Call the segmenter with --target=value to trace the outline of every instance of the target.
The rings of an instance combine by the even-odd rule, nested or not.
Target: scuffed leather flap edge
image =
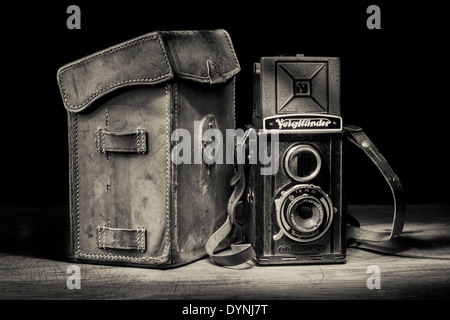
[[[131,85],[146,84],[155,84],[163,82],[173,77],[173,73],[160,32],[154,32],[130,40],[111,47],[65,65],[58,70],[57,75],[58,84],[65,108],[70,112],[79,112],[85,109],[96,99],[118,88]]]
[[[121,87],[143,84],[150,85],[161,83],[173,78],[175,74],[180,78],[208,84],[222,83],[230,79],[240,71],[240,66],[229,35],[224,29],[219,29],[208,31],[156,31],[116,45],[65,65],[57,71],[57,80],[64,105],[69,112],[79,112],[85,109],[97,99]]]
[[[167,50],[169,54],[169,59],[176,75],[180,78],[208,84],[224,83],[232,78],[241,70],[240,65],[229,34],[225,29],[217,29],[215,30],[203,30],[163,31],[161,32],[167,44]]]

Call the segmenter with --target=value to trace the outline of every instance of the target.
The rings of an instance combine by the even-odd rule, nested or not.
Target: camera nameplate
[[[304,132],[337,132],[343,130],[343,122],[341,116],[329,115],[305,114],[288,114],[284,115],[277,115],[264,118],[263,123],[263,130],[269,132],[276,129],[279,132],[293,133]]]

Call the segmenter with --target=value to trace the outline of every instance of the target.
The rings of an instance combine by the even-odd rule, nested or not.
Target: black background
[[[39,2],[2,5],[2,57],[3,75],[1,115],[1,205],[53,205],[68,204],[68,157],[66,113],[57,87],[56,74],[59,67],[87,55],[146,33],[158,30],[209,29],[224,28],[229,32],[242,69],[237,77],[236,94],[239,128],[250,122],[252,106],[252,66],[262,56],[302,53],[311,56],[336,56],[341,58],[342,106],[344,122],[361,126],[390,163],[406,188],[408,203],[449,203],[448,188],[449,175],[448,150],[448,49],[444,7],[428,1],[418,5],[414,2],[362,1],[297,1],[264,1],[253,3],[231,1],[185,2],[152,1],[72,2],[64,1],[48,3]],[[389,188],[375,168],[360,151],[350,146],[348,185],[349,203],[391,203]],[[70,30],[66,28],[67,6],[77,4],[81,10],[81,30]],[[381,10],[381,30],[369,30],[366,26],[367,6],[377,4]]]

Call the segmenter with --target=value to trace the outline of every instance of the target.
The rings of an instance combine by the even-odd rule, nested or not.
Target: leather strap
[[[359,227],[359,222],[351,216],[347,221],[347,236],[353,239],[369,241],[387,241],[397,236],[402,232],[405,220],[406,212],[406,208],[403,188],[399,179],[386,160],[367,136],[359,127],[349,125],[344,128],[349,133],[348,140],[363,150],[383,175],[388,183],[393,195],[394,207],[393,220],[392,227],[390,232],[377,232]],[[231,183],[235,188],[230,198],[227,209],[228,215],[224,224],[211,236],[206,245],[206,251],[212,260],[218,265],[225,266],[237,265],[252,259],[255,255],[251,244],[231,245],[232,252],[225,255],[220,255],[214,254],[214,251],[222,240],[226,238],[231,231],[234,223],[236,207],[245,190],[245,179],[243,165],[238,165],[238,169],[236,173],[232,178]]]
[[[95,134],[96,134],[96,138],[95,142],[97,151],[101,153],[113,152],[130,153],[137,153],[144,154],[147,150],[147,146],[146,131],[138,128],[136,132],[112,132],[105,129],[98,129]]]
[[[111,249],[134,250],[144,252],[146,249],[146,232],[145,228],[127,229],[129,228],[115,228],[104,226],[97,226],[96,230],[97,232],[97,247],[101,249]]]
[[[246,184],[245,182],[244,169],[242,164],[238,164],[238,170],[232,178],[230,184],[236,187],[230,197],[227,208],[227,218],[225,222],[209,239],[206,244],[206,252],[214,263],[223,266],[232,266],[241,264],[254,258],[255,254],[251,244],[231,244],[231,253],[223,254],[216,254],[215,251],[219,244],[230,234],[235,222],[235,212],[241,198],[244,193]]]
[[[353,239],[369,241],[387,241],[397,236],[402,232],[406,215],[406,206],[404,196],[404,190],[399,179],[386,160],[361,128],[351,125],[345,127],[349,135],[347,139],[362,150],[376,166],[385,178],[391,190],[393,198],[393,218],[392,227],[390,232],[377,232],[365,229],[358,226],[347,224],[347,236]]]

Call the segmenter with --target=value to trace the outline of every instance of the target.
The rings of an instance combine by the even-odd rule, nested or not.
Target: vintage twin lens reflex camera
[[[340,111],[340,81],[339,58],[329,57],[308,57],[300,55],[297,56],[263,57],[254,67],[254,95],[253,126],[259,131],[258,140],[264,134],[269,142],[273,130],[277,130],[279,139],[279,158],[280,168],[275,175],[260,175],[261,163],[249,165],[247,174],[248,180],[244,203],[244,241],[252,244],[256,254],[256,261],[261,264],[345,263],[346,257],[346,238],[344,220],[346,207],[343,198],[343,151],[345,138]]]

